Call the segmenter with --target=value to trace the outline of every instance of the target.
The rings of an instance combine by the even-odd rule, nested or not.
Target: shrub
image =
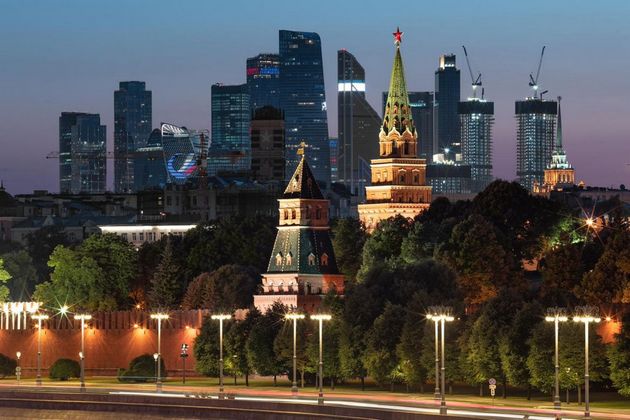
[[[119,372],[118,379],[121,382],[147,382],[155,380],[156,376],[155,366],[156,364],[153,355],[149,354],[144,354],[135,358],[131,361],[127,370],[122,370]],[[161,379],[164,380],[167,375],[166,369],[163,358],[161,358],[160,363],[161,367],[160,374]]]
[[[0,353],[0,378],[5,378],[6,376],[10,376],[14,375],[17,364],[16,360],[9,357],[5,355]]]
[[[80,365],[77,361],[70,359],[62,359],[57,360],[50,368],[49,376],[51,379],[55,379],[65,381],[71,378],[76,378],[80,377]]]

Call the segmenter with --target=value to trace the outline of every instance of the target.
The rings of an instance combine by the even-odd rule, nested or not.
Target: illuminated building
[[[407,92],[402,59],[400,51],[401,32],[397,31],[394,35],[396,40],[396,49],[386,107],[379,135],[379,158],[371,160],[371,185],[366,187],[366,203],[359,205],[358,210],[360,219],[368,230],[373,230],[380,221],[399,215],[411,219],[428,208],[431,202],[431,187],[426,185],[426,160],[417,158],[417,135]]]
[[[280,73],[279,54],[272,54],[264,53],[247,59],[246,75],[248,91],[250,98],[250,113],[254,113],[256,109],[266,106],[271,106],[278,109],[280,104],[279,95],[279,77]]]
[[[492,151],[492,129],[494,121],[494,103],[482,99],[474,98],[470,98],[465,102],[459,102],[458,111],[460,119],[460,126],[462,153],[462,159],[464,164],[469,166],[471,183],[470,188],[473,192],[477,193],[484,190],[493,180]]]
[[[285,177],[289,177],[295,170],[299,162],[296,156],[296,150],[303,141],[307,144],[310,164],[314,175],[318,182],[328,185],[330,181],[330,162],[329,139],[321,44],[320,36],[316,33],[281,30],[279,34],[280,76],[280,108],[284,112],[286,136],[285,140],[286,150],[286,164]]]
[[[59,191],[62,193],[71,193],[72,171],[72,129],[76,124],[77,117],[83,115],[89,115],[89,114],[77,112],[62,112],[59,118],[59,185],[60,183]]]
[[[119,82],[119,90],[114,92],[114,192],[133,192],[135,187],[134,179],[134,161],[135,153],[138,148],[145,147],[152,128],[152,92],[145,89],[145,82],[135,81]]]
[[[521,185],[531,191],[535,182],[541,184],[544,180],[544,171],[551,160],[554,145],[557,110],[557,102],[535,98],[527,98],[525,101],[515,101],[515,111],[517,122],[517,175]]]
[[[247,84],[239,85],[233,85],[213,84],[211,90],[211,114],[212,118],[211,139],[212,139],[208,157],[208,174],[213,175],[229,172],[234,173],[248,171],[251,167],[251,145],[249,133],[250,125],[250,100]]]
[[[434,134],[433,139],[434,143],[433,154],[438,154],[442,153],[449,154],[444,157],[448,160],[457,161],[462,160],[457,156],[461,154],[458,109],[458,104],[460,101],[460,72],[456,67],[456,56],[452,54],[440,56],[439,67],[435,72],[434,128]],[[445,153],[448,148],[449,153]]]
[[[285,145],[284,141],[285,135],[283,114],[279,109],[268,106],[256,109],[252,118],[250,131],[251,135],[252,165],[251,163],[252,179],[259,181],[275,181],[284,182],[285,159],[284,161]]]
[[[418,138],[418,157],[426,159],[427,163],[431,162],[434,148],[433,139],[434,132],[433,127],[433,111],[434,96],[433,92],[413,91],[409,91],[408,96],[412,112],[412,116],[415,124]],[[383,92],[382,105],[384,113],[387,100],[388,92]]]
[[[162,137],[160,129],[154,129],[151,133],[145,146],[136,149],[135,155],[134,172],[134,191],[141,191],[149,189],[162,188],[166,185],[167,175],[166,166],[164,160],[164,151],[162,145]]]
[[[267,272],[263,275],[261,292],[254,296],[254,306],[264,314],[274,303],[278,302],[288,307],[312,313],[316,312],[325,294],[333,290],[340,295],[344,292],[344,277],[338,270],[329,231],[329,202],[324,198],[316,180],[304,156],[304,149],[301,149],[302,156],[279,202],[279,222],[278,231],[269,262]]]
[[[338,136],[336,159],[337,168],[336,173],[336,181],[346,186],[352,195],[364,197],[365,186],[369,183],[370,177],[369,161],[378,156],[378,144],[371,140],[379,128],[380,124],[380,117],[367,101],[366,94],[365,72],[363,68],[353,55],[344,49],[337,52],[338,66]],[[331,165],[331,174],[333,169]]]
[[[436,161],[426,166],[426,174],[427,184],[431,186],[433,196],[441,195],[450,198],[458,198],[471,193],[471,166],[446,162]]]
[[[197,168],[196,162],[197,158],[193,146],[189,130],[185,127],[179,127],[172,124],[165,123],[161,123],[161,135],[164,158],[164,163],[166,166],[169,183],[182,184],[196,172]]]

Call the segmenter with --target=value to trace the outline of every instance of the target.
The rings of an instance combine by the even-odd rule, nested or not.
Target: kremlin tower
[[[403,65],[400,49],[402,34],[398,29],[394,34],[396,49],[384,117],[379,136],[379,158],[371,160],[371,185],[366,187],[366,203],[359,205],[358,210],[360,219],[369,231],[374,230],[380,221],[399,215],[411,219],[427,209],[431,202],[431,187],[426,185],[426,161],[417,157],[417,132],[414,124],[405,81]]]

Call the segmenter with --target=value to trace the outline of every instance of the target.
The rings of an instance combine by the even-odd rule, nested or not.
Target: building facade
[[[106,191],[106,126],[100,124],[100,114],[80,114],[76,116],[75,124],[71,128],[71,163],[70,192],[73,194],[81,194],[102,193]]]
[[[251,165],[252,179],[258,181],[273,181],[284,182],[285,160],[285,134],[283,114],[279,109],[269,106],[265,106],[255,111],[252,119],[250,132],[251,136],[252,161]]]
[[[279,34],[280,74],[280,107],[284,113],[286,134],[285,142],[286,148],[286,165],[285,176],[288,177],[293,174],[299,162],[296,152],[302,142],[306,143],[313,173],[318,182],[328,186],[330,180],[330,162],[329,141],[321,43],[320,36],[316,33],[281,30]]]
[[[279,202],[279,222],[278,231],[269,262],[267,271],[263,276],[261,293],[254,296],[254,306],[264,314],[276,301],[288,307],[314,314],[320,305],[324,295],[331,291],[342,294],[344,290],[344,277],[338,270],[329,231],[329,202],[325,199],[305,158],[302,150],[302,157]]]
[[[401,33],[398,31],[394,34],[396,39],[396,49],[387,102],[379,136],[379,158],[371,160],[371,185],[366,187],[366,203],[358,205],[359,217],[368,230],[373,230],[381,221],[397,215],[401,215],[411,219],[428,208],[431,202],[431,187],[426,185],[426,160],[417,158],[417,136],[407,92],[400,46]]]
[[[456,56],[452,54],[440,56],[438,69],[435,72],[434,124],[434,140],[433,154],[439,154],[444,153],[446,160],[459,161],[458,156],[461,152],[459,127],[458,104],[460,101],[460,70],[456,68]]]
[[[211,112],[212,116],[211,127],[211,144],[208,156],[208,170],[211,175],[222,172],[239,172],[248,171],[251,166],[251,144],[249,135],[250,121],[250,98],[247,84],[234,85],[213,84],[211,90]]]
[[[338,143],[336,181],[345,185],[352,195],[356,195],[363,199],[365,195],[365,187],[370,181],[370,160],[378,156],[378,144],[372,140],[374,133],[378,131],[381,121],[378,114],[367,101],[366,96],[365,70],[352,54],[345,50],[339,50],[337,54],[338,62]]]
[[[197,173],[197,159],[191,138],[191,134],[186,127],[180,127],[173,124],[165,123],[161,123],[160,130],[164,160],[167,172],[167,183],[182,184]]]
[[[541,185],[544,181],[544,171],[551,160],[554,145],[557,111],[557,101],[543,100],[536,98],[528,98],[523,101],[515,101],[515,111],[517,122],[517,176],[521,185],[531,191],[535,182]]]
[[[254,113],[256,109],[266,106],[270,106],[278,109],[280,105],[279,90],[280,86],[279,81],[280,74],[279,55],[275,54],[264,53],[256,56],[248,58],[246,62],[246,76],[248,91],[250,98],[250,115]]]
[[[164,158],[164,151],[162,143],[161,129],[154,129],[151,133],[145,146],[136,149],[135,155],[134,172],[134,189],[136,192],[151,189],[163,189],[167,181],[167,173]]]
[[[462,159],[464,164],[470,166],[471,191],[477,193],[483,191],[493,180],[492,147],[492,129],[494,122],[494,103],[482,99],[470,98],[468,101],[459,103],[458,110],[460,121],[460,128],[462,151]]]
[[[60,193],[71,193],[72,175],[72,129],[77,123],[77,116],[89,115],[89,114],[78,112],[62,112],[59,118],[59,189]]]
[[[119,90],[114,92],[114,190],[120,193],[135,191],[134,174],[134,161],[135,153],[138,148],[145,147],[152,129],[152,92],[146,90],[145,82],[135,81],[119,82]]]
[[[418,137],[418,157],[425,159],[429,164],[432,160],[434,147],[433,137],[434,133],[433,124],[434,92],[410,91],[408,93],[412,114]],[[387,101],[388,92],[382,92],[382,109],[384,114]]]

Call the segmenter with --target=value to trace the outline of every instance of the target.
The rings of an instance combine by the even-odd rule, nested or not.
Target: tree
[[[364,226],[358,219],[352,218],[337,219],[332,228],[332,241],[336,259],[340,272],[345,275],[348,281],[354,281],[361,266],[361,256],[363,247],[366,240],[367,236]]]
[[[66,381],[70,378],[76,378],[80,377],[80,364],[76,360],[61,358],[54,362],[49,371],[49,378],[59,380]]]
[[[394,265],[400,256],[401,245],[409,230],[410,224],[408,220],[402,216],[398,216],[390,218],[379,223],[377,227],[371,235],[366,241],[362,253],[362,264],[357,276],[358,281],[363,281],[367,273],[377,265],[384,263],[388,265]]]
[[[55,248],[60,245],[69,246],[70,242],[65,235],[59,226],[45,226],[40,229],[28,235],[26,239],[27,243],[26,249],[33,260],[34,266],[37,272],[37,279],[41,282],[47,281],[50,277],[51,271],[48,261]]]
[[[0,284],[1,282],[0,289],[0,302],[6,302],[9,296],[9,289],[5,284],[10,278],[11,280],[11,275],[4,268],[4,263],[2,259],[0,259]]]
[[[173,308],[178,300],[180,288],[177,280],[180,270],[180,268],[174,260],[173,255],[172,243],[168,240],[166,246],[162,254],[162,258],[159,264],[151,282],[151,288],[148,295],[149,305],[155,309],[166,309]]]
[[[425,356],[425,351],[430,354],[429,349],[422,348],[423,342],[427,333],[427,328],[423,328],[424,325],[429,325],[426,321],[426,302],[428,298],[424,292],[417,292],[413,297],[407,308],[407,312],[404,321],[400,337],[400,341],[395,349],[400,362],[400,366],[405,384],[409,387],[422,387],[426,381],[429,372],[426,367],[422,362],[422,357]]]
[[[223,266],[211,273],[204,273],[196,277],[189,285],[183,300],[183,307],[187,309],[197,309],[201,308],[215,310],[229,311],[248,307],[253,304],[253,296],[256,292],[260,284],[260,274],[253,268],[232,264]]]
[[[620,333],[615,335],[614,344],[608,350],[608,356],[610,367],[610,378],[618,393],[624,396],[630,396],[630,314],[625,313],[623,317],[621,329]]]
[[[15,301],[25,301],[29,300],[37,283],[37,272],[34,266],[33,261],[28,253],[23,250],[18,250],[3,255],[4,262],[6,270],[11,277],[9,284],[11,299]]]
[[[284,315],[286,308],[282,305],[276,302],[269,311],[255,320],[246,343],[247,356],[249,365],[260,375],[265,376],[272,375],[274,378],[274,385],[276,385],[276,376],[286,372],[286,363],[277,357],[274,351],[274,342],[279,328],[284,321]]]
[[[568,244],[551,250],[546,254],[542,271],[543,281],[540,291],[540,296],[548,305],[565,307],[575,305],[577,300],[573,292],[579,283],[584,273],[581,255],[581,244]]]
[[[211,319],[211,316],[206,316],[203,321],[201,329],[194,342],[194,354],[196,362],[195,370],[205,376],[219,376],[219,358],[220,354],[219,343],[219,322]],[[228,334],[232,323],[224,323],[224,334]]]
[[[290,376],[293,372],[293,324],[294,320],[285,320],[282,324],[278,326],[278,331],[274,339],[273,348],[276,357],[285,367]],[[296,370],[300,373],[302,387],[304,384],[304,375],[307,370],[313,371],[312,366],[309,366],[309,356],[307,352],[307,341],[309,336],[313,335],[313,331],[311,327],[311,323],[306,319],[297,321],[296,328]]]
[[[261,316],[260,312],[256,308],[252,307],[248,312],[246,318],[241,321],[235,321],[227,333],[225,340],[225,349],[231,362],[233,375],[244,375],[246,386],[249,386],[249,375],[252,371],[252,367],[247,356],[247,340],[256,322]]]
[[[549,392],[553,389],[554,383],[554,357],[555,352],[554,345],[554,328],[548,323],[541,322],[533,329],[531,338],[528,343],[529,347],[529,353],[527,359],[527,365],[530,376],[529,381],[531,385],[543,392]]]

